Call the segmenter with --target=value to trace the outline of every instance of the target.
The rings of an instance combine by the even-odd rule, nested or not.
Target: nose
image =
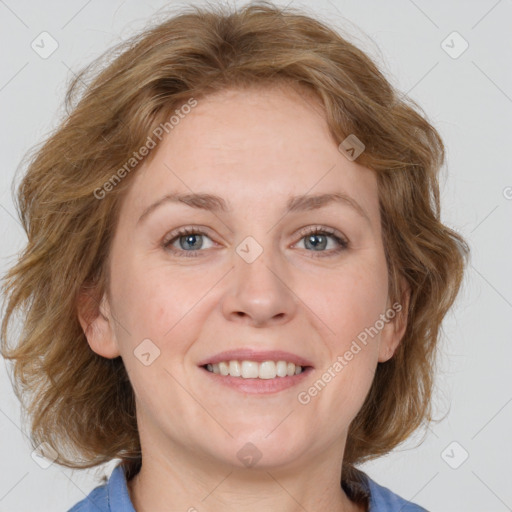
[[[293,318],[297,310],[298,300],[293,291],[290,274],[280,259],[274,255],[270,249],[266,249],[258,258],[249,263],[236,253],[234,255],[234,269],[231,273],[230,283],[223,298],[222,310],[224,315],[228,320],[260,327],[287,323]]]

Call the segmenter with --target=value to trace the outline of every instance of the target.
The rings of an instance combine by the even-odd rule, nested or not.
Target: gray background
[[[512,253],[512,175],[509,154],[512,130],[512,4],[511,0],[454,1],[396,0],[384,2],[327,0],[318,2],[294,0],[292,6],[303,7],[336,24],[355,43],[375,58],[393,83],[421,104],[447,145],[447,161],[441,177],[443,221],[466,237],[472,248],[471,262],[458,301],[445,321],[435,400],[436,415],[446,419],[411,438],[406,444],[385,457],[361,467],[379,483],[433,511],[498,512],[512,510],[511,461],[512,388],[511,383],[512,339],[512,278],[509,269]],[[24,234],[15,216],[11,195],[11,183],[23,154],[55,126],[63,114],[62,105],[66,84],[75,72],[114,43],[143,28],[149,17],[169,2],[124,0],[23,1],[0,0],[0,40],[2,55],[0,70],[0,145],[1,149],[0,204],[1,272],[9,266],[24,243]],[[0,364],[0,511],[64,511],[83,498],[116,463],[84,472],[67,470],[54,464],[44,470],[34,460],[4,366]],[[30,46],[43,30],[49,32],[59,45],[53,54],[44,60]],[[457,31],[470,46],[460,56],[463,41],[450,33]],[[284,7],[290,2],[276,2]]]

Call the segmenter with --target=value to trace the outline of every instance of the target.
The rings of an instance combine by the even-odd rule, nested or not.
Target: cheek
[[[341,429],[354,418],[361,407],[372,384],[378,361],[378,350],[381,331],[375,329],[381,314],[385,312],[387,293],[387,278],[386,269],[379,266],[363,266],[356,271],[355,268],[334,274],[316,286],[314,298],[307,304],[321,320],[324,346],[328,355],[325,365],[319,373],[313,387],[305,391],[302,403],[312,401],[319,416],[324,415],[332,417],[333,410],[337,412],[332,424]]]
[[[153,339],[160,347],[171,337],[175,337],[178,330],[181,334],[190,327],[190,322],[186,322],[186,315],[200,299],[201,291],[198,286],[194,286],[190,279],[184,279],[175,273],[171,274],[168,269],[162,266],[151,268],[135,262],[124,261],[112,273],[111,289],[113,298],[115,296],[116,333],[122,343],[129,338],[131,345],[140,343],[144,338]]]
[[[305,279],[305,283],[314,283],[314,285],[304,284],[299,296],[307,298],[303,301],[322,321],[331,349],[341,351],[350,345],[351,341],[367,328],[374,325],[385,310],[387,295],[387,271],[385,263],[376,258],[367,258],[366,260],[362,260],[353,262],[313,281]]]
[[[175,362],[180,362],[197,336],[198,322],[191,322],[187,312],[193,315],[194,305],[200,298],[200,291],[197,287],[189,286],[174,275],[170,277],[164,268],[156,269],[130,267],[125,262],[124,269],[118,268],[118,279],[112,282],[113,293],[117,299],[115,305],[116,313],[115,331],[123,361],[129,374],[131,383],[141,407],[156,410],[161,407],[162,389],[181,389],[172,377],[175,373]],[[123,270],[130,279],[120,279]],[[180,376],[176,375],[179,380],[183,380]]]

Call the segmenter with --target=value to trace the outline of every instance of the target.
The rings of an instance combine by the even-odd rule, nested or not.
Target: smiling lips
[[[267,379],[272,379],[278,377],[284,377],[299,374],[303,371],[303,367],[283,360],[275,361],[265,361],[260,363],[255,361],[245,360],[241,361],[235,360],[231,360],[218,363],[205,365],[208,371],[225,376],[229,375],[233,377],[240,377],[246,379],[252,378]]]
[[[311,362],[293,353],[282,351],[258,351],[251,349],[240,349],[221,352],[200,362],[198,366],[203,368],[218,382],[247,393],[269,393],[279,391],[295,385],[314,369]]]

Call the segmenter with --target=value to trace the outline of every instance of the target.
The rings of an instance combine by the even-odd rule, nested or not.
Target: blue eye
[[[172,252],[182,253],[185,257],[198,256],[199,249],[203,248],[203,238],[208,236],[205,233],[196,229],[189,228],[185,228],[175,233],[173,237],[163,243],[164,247]],[[173,248],[174,242],[178,242],[180,247],[179,249]]]
[[[348,248],[348,241],[346,240],[335,231],[330,228],[324,228],[320,226],[306,228],[300,234],[302,235],[300,240],[305,240],[305,247],[307,252],[311,252],[313,257],[326,256],[326,257],[335,255]],[[161,244],[166,250],[179,256],[191,257],[195,257],[199,256],[203,249],[207,249],[212,247],[213,243],[208,235],[203,231],[196,228],[188,227],[179,230],[171,234],[169,238]],[[336,247],[326,250],[329,239],[334,241]],[[210,240],[210,246],[204,247],[204,239]],[[177,242],[180,248],[176,247]]]
[[[334,237],[320,233],[316,234],[306,236],[305,238],[304,236],[306,248],[311,248],[316,251],[320,250],[325,249],[328,244],[328,239]]]
[[[347,249],[348,247],[348,241],[337,235],[335,231],[330,228],[323,228],[319,226],[307,228],[301,233],[302,237],[301,240],[305,240],[305,247],[313,250],[309,251],[317,254],[311,254],[312,257],[325,256],[330,256],[335,255]],[[329,239],[334,240],[337,247],[330,250],[325,250],[328,244]]]
[[[185,250],[189,248],[195,250],[199,249],[202,245],[202,240],[203,234],[191,234],[189,235],[182,236],[178,238],[181,248]],[[182,243],[183,238],[184,242]]]

